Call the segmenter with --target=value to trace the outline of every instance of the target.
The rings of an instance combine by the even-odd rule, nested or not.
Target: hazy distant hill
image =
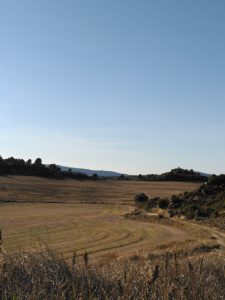
[[[112,171],[100,170],[94,170],[82,168],[71,168],[72,172],[75,173],[80,173],[85,174],[89,176],[93,176],[91,175],[96,174],[100,177],[118,177],[125,174]],[[200,174],[201,176],[210,177],[211,175],[212,174],[208,174],[201,172],[193,171],[197,174]],[[70,167],[65,166],[57,165],[63,171],[68,171],[68,170]],[[130,177],[132,177],[131,175]],[[134,176],[135,178],[135,175]]]
[[[89,176],[93,176],[91,175],[96,174],[101,177],[117,177],[123,174],[121,173],[111,171],[99,170],[95,170],[80,168],[71,168],[72,172],[75,173],[80,173],[87,174]],[[69,167],[58,165],[58,167],[60,167],[62,171],[68,171]]]
[[[210,174],[201,172],[197,172],[195,173],[200,173],[200,175],[208,177],[209,177],[213,174]]]

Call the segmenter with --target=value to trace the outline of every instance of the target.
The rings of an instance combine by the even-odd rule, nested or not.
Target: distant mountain
[[[122,175],[127,175],[125,174],[112,171],[100,170],[96,170],[81,168],[72,168],[71,169],[73,173],[80,173],[85,174],[89,176],[93,176],[91,175],[96,174],[100,177],[118,177]],[[202,172],[194,171],[194,173],[199,174],[202,176],[209,177],[212,175],[210,174],[204,173]],[[70,167],[65,166],[57,165],[63,171],[69,171],[67,170],[71,168]],[[134,177],[136,176],[135,174]],[[178,169],[180,169],[179,167]]]
[[[73,173],[81,173],[85,174],[89,176],[93,176],[91,175],[96,174],[100,177],[118,177],[122,175],[122,173],[115,172],[111,171],[99,170],[95,170],[80,168],[71,168],[66,166],[56,165],[63,171],[68,171],[68,169],[71,169]]]

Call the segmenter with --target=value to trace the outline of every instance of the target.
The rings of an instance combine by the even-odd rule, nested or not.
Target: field
[[[5,251],[12,252],[22,249],[38,249],[46,244],[55,249],[66,258],[70,258],[76,250],[79,256],[86,251],[94,258],[110,259],[112,257],[121,257],[134,254],[155,251],[166,248],[172,245],[196,244],[200,236],[202,240],[208,240],[212,234],[208,229],[190,225],[172,226],[129,219],[123,216],[134,209],[133,204],[134,195],[139,192],[144,192],[150,196],[165,196],[169,197],[178,193],[195,189],[198,185],[193,183],[171,182],[114,181],[95,181],[57,180],[50,180],[41,178],[16,176],[14,177],[0,177],[0,228],[3,232],[4,246]]]
[[[190,191],[198,187],[200,184],[177,182],[156,182],[134,181],[93,181],[63,180],[54,180],[35,177],[15,176],[9,177],[0,177],[0,201],[14,201],[44,203],[50,202],[57,203],[63,202],[72,203],[97,203],[127,205],[133,205],[134,195],[139,192],[143,192],[152,197],[160,196],[161,197],[169,197],[184,191]]]

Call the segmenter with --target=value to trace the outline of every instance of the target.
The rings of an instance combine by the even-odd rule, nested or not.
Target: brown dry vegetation
[[[43,244],[48,244],[58,252],[63,253],[65,258],[70,258],[75,249],[80,256],[85,250],[95,258],[106,258],[112,255],[118,257],[125,256],[129,254],[153,251],[160,249],[162,245],[170,247],[172,242],[176,247],[188,244],[195,245],[199,243],[198,239],[201,237],[201,243],[208,239],[211,235],[210,231],[194,226],[180,226],[180,228],[161,224],[149,223],[141,221],[134,221],[123,217],[124,213],[131,210],[123,206],[76,204],[3,204],[1,208],[0,224],[4,234],[4,250],[8,252],[14,252],[20,249],[37,249]]]
[[[197,184],[176,182],[148,182],[130,181],[126,182],[112,181],[97,181],[53,180],[31,177],[0,177],[0,226],[4,234],[4,249],[8,252],[14,252],[19,249],[28,249],[37,248],[44,243],[49,245],[67,258],[71,257],[74,250],[80,255],[86,250],[94,257],[109,257],[114,256],[119,257],[152,249],[160,245],[174,241],[182,243],[191,236],[196,239],[200,235],[192,230],[181,229],[157,224],[149,224],[145,222],[135,222],[130,219],[125,219],[124,215],[131,212],[134,196],[137,191],[143,191],[152,196],[170,196],[175,193],[195,188]],[[208,232],[202,232],[204,238],[208,237]]]
[[[179,220],[158,219],[156,215],[146,212],[138,216],[132,215],[134,195],[139,192],[143,192],[153,197],[169,197],[187,190],[194,190],[198,185],[190,183],[175,182],[99,181],[51,180],[31,177],[0,177],[0,228],[3,232],[4,243],[0,247],[2,251],[0,257],[0,299],[164,299],[224,299],[225,280],[224,275],[225,266],[223,249],[225,238],[224,234],[212,228]],[[88,255],[82,265],[82,257],[87,250]],[[52,250],[46,249],[46,243]]]
[[[42,253],[21,253],[16,256],[3,255],[2,269],[0,273],[0,295],[1,299],[20,300],[24,299],[35,300],[39,300],[50,299],[55,300],[86,299],[136,299],[143,300],[147,299],[162,300],[175,300],[179,299],[192,300],[213,300],[224,299],[225,281],[224,275],[225,271],[224,253],[217,254],[213,253],[206,256],[189,257],[185,257],[172,253],[162,256],[157,259],[144,259],[136,256],[126,260],[114,262],[110,264],[105,263],[97,266],[89,263],[88,257],[84,256],[84,263],[77,262],[76,256],[73,257],[72,264],[69,264],[52,252],[47,250]]]
[[[190,191],[195,189],[200,185],[195,183],[179,182],[156,182],[134,181],[119,181],[115,180],[105,181],[90,181],[86,180],[82,181],[67,179],[63,180],[47,179],[35,177],[17,176],[12,176],[8,177],[0,177],[0,201],[12,201],[35,202],[61,202],[84,203],[93,203],[120,204],[133,205],[133,200],[136,193],[143,192],[152,197],[169,197],[174,194],[178,194],[185,191]]]

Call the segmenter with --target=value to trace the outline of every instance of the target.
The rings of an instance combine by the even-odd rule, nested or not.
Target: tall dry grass
[[[136,299],[188,299],[192,300],[209,299],[225,299],[225,264],[223,252],[216,252],[202,256],[188,257],[179,256],[175,253],[167,254],[157,259],[146,259],[135,256],[129,259],[96,265],[91,264],[88,254],[84,253],[82,260],[74,254],[71,262],[66,262],[63,258],[58,256],[52,251],[48,249],[40,253],[20,253],[12,255],[2,253],[1,258],[0,285],[0,299],[10,300],[23,299],[35,300],[52,299]]]

